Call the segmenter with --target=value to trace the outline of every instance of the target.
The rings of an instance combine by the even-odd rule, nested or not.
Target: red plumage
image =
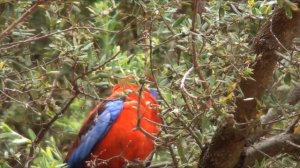
[[[155,148],[155,146],[152,138],[144,133],[137,129],[138,113],[138,106],[139,104],[140,125],[145,131],[155,137],[157,137],[159,131],[159,127],[157,123],[161,123],[157,101],[156,101],[154,96],[147,90],[143,89],[139,103],[139,86],[135,84],[130,83],[126,80],[114,86],[111,96],[109,96],[107,101],[125,96],[123,107],[119,115],[106,134],[101,141],[98,142],[93,148],[90,154],[86,159],[86,163],[84,167],[113,168],[126,166],[127,163],[132,162],[143,162],[150,158]],[[69,150],[66,160],[68,160],[80,143],[80,137],[86,133],[91,126],[92,121],[94,121],[95,114],[104,107],[105,101],[99,103],[90,113],[88,117],[86,118],[77,138]]]

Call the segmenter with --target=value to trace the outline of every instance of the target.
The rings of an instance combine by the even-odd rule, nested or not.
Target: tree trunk
[[[286,50],[291,45],[294,38],[300,34],[300,12],[293,12],[293,19],[288,19],[283,8],[278,8],[260,30],[253,42],[253,49],[258,57],[252,66],[253,70],[253,74],[250,76],[255,80],[247,79],[242,79],[239,85],[243,93],[243,96],[237,97],[236,104],[237,108],[233,114],[235,118],[225,120],[218,128],[210,143],[205,151],[203,151],[200,161],[199,167],[206,168],[226,168],[243,167],[245,158],[245,153],[244,149],[247,137],[250,135],[251,131],[255,130],[255,124],[251,124],[256,118],[257,109],[256,108],[256,101],[261,98],[268,85],[271,83],[272,75],[277,63],[278,57],[275,51],[281,51],[286,52]]]

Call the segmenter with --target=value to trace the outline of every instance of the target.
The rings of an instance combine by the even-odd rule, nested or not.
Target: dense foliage
[[[152,164],[186,167],[196,167],[204,145],[209,142],[217,127],[232,114],[235,108],[234,99],[242,94],[238,84],[241,79],[249,78],[252,73],[250,66],[258,57],[251,51],[251,43],[263,23],[278,4],[286,9],[286,14],[291,17],[291,10],[298,7],[289,1],[259,1],[251,0],[239,2],[216,0],[209,1],[206,8],[199,6],[195,10],[189,0],[159,0],[147,1],[137,0],[125,1],[113,0],[109,1],[93,0],[72,0],[68,1],[51,1],[42,3],[8,34],[0,37],[0,167],[9,167],[19,163],[25,166],[40,167],[63,167],[63,160],[71,141],[77,133],[83,119],[97,102],[109,94],[109,90],[119,79],[131,75],[137,82],[146,83],[148,87],[157,87],[162,97],[160,105],[165,125],[157,142],[157,150],[153,158]],[[281,53],[281,58],[273,78],[273,83],[268,89],[263,100],[259,100],[259,113],[257,120],[264,114],[285,112],[282,119],[274,124],[266,137],[275,134],[287,127],[295,108],[288,107],[284,104],[289,90],[299,80],[299,49],[296,45],[293,51],[286,55]],[[1,33],[38,1],[24,1],[6,0],[0,3],[0,27]],[[274,165],[279,167],[297,164],[295,156],[281,154],[275,164],[273,157],[256,166]],[[295,40],[295,44],[299,44],[299,40]]]

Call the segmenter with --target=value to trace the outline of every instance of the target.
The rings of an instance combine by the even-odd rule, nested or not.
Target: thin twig
[[[160,10],[159,9],[159,14],[163,22],[166,26],[169,31],[173,34],[173,36],[176,34],[169,24],[167,23]]]
[[[28,16],[34,12],[39,5],[44,3],[50,0],[39,0],[28,9],[16,20],[4,30],[0,33],[0,40],[5,37],[19,24],[25,20]]]
[[[169,104],[164,98],[158,86],[158,81],[157,83],[156,77],[154,73],[153,61],[152,56],[153,49],[152,42],[152,25],[154,20],[152,20],[150,25],[149,34],[149,48],[150,52],[149,50],[150,64],[150,68],[151,74],[153,78],[153,81],[157,90],[157,93],[158,91],[160,97],[163,101],[166,106],[167,104],[168,109],[172,109],[172,108]]]
[[[180,121],[182,125],[190,134],[192,136],[199,147],[200,149],[202,145],[201,144],[200,138],[198,137],[192,129],[192,128],[187,125],[186,122],[187,121],[182,121],[180,117],[180,116],[175,113],[174,114],[179,121]]]
[[[164,162],[155,164],[149,166],[148,168],[162,168],[173,167],[173,164],[170,162]]]
[[[270,20],[270,32],[275,39],[276,41],[280,46],[281,47],[288,53],[288,50],[281,42],[273,32],[273,21],[274,15],[273,15]]]
[[[203,74],[198,63],[197,55],[196,50],[196,46],[195,41],[196,41],[195,28],[197,12],[198,4],[199,4],[198,0],[194,0],[193,5],[194,5],[193,9],[192,22],[191,33],[192,39],[191,44],[192,42],[192,53],[193,65],[194,69],[196,72],[199,78],[199,79],[203,81],[203,86],[206,92],[208,93],[209,89],[209,87]]]
[[[154,73],[153,61],[152,56],[153,49],[152,42],[152,25],[154,20],[151,20],[151,22],[149,32],[149,47],[150,67],[151,75],[153,76],[153,80],[156,88],[158,92],[160,97],[163,100],[164,104],[169,108],[167,109],[172,109],[172,108],[169,104],[164,98],[158,86],[158,85],[155,74]],[[172,159],[173,165],[174,168],[178,168],[178,162],[173,149],[171,145],[168,145],[168,149],[170,153]],[[161,129],[167,133],[168,131],[165,127],[161,127],[163,128]],[[164,122],[163,120],[162,118],[162,122]]]
[[[195,28],[196,22],[196,17],[198,13],[198,6],[200,5],[201,1],[195,0],[193,2],[193,7],[192,24],[191,31],[190,33],[192,38],[191,42],[192,48],[191,46],[193,65],[194,69],[197,75],[202,82],[203,86],[206,96],[209,96],[210,94],[210,89],[208,83],[205,78],[205,76],[202,71],[198,63],[197,55],[196,50],[196,42],[195,44],[196,38]],[[211,98],[208,98],[203,106],[203,109],[209,108],[211,105],[217,113],[217,114],[221,114]],[[200,48],[200,52],[201,54],[205,46],[203,42],[201,49]]]
[[[181,95],[182,93],[182,97],[188,110],[191,114],[191,115],[195,115],[196,111],[195,113],[192,107],[191,107],[185,94],[182,92]]]
[[[29,168],[32,162],[35,157],[35,150],[38,146],[49,130],[56,120],[60,118],[67,110],[71,104],[75,99],[77,97],[78,93],[75,88],[75,93],[73,97],[71,97],[60,111],[54,115],[54,116],[49,122],[42,126],[42,127],[36,137],[31,146],[29,154],[23,165],[24,165],[25,168]]]
[[[293,133],[295,129],[296,125],[299,121],[300,120],[300,116],[298,114],[297,118],[294,119],[288,127],[286,131],[286,133]]]
[[[143,118],[149,122],[161,127],[163,127],[171,129],[185,129],[182,127],[176,127],[164,124],[159,123],[151,120],[147,118]]]
[[[12,102],[16,102],[22,104],[26,109],[29,108],[33,111],[33,112],[38,113],[34,108],[29,105],[31,104],[27,102],[27,103],[20,101],[12,97],[4,92],[5,91],[0,90],[1,93],[8,98],[12,100],[14,101]]]
[[[36,68],[48,65],[58,60],[59,59],[59,55],[58,57],[56,57],[53,59],[40,65],[38,65],[34,67],[27,69],[23,71],[19,72],[19,74],[13,73],[14,74],[9,74],[6,76],[7,78],[15,76],[29,71],[36,69]]]
[[[138,100],[137,115],[137,119],[136,130],[138,130],[142,132],[142,133],[148,137],[153,140],[157,140],[158,138],[153,135],[145,130],[145,129],[141,127],[141,124],[142,116],[140,111],[141,99],[143,95],[142,96],[144,85],[146,83],[141,83],[140,87],[138,91]]]
[[[173,149],[171,145],[168,145],[168,149],[172,158],[173,166],[175,168],[179,168],[177,159]]]
[[[298,149],[299,151],[300,149],[300,145],[297,144],[289,140],[286,140],[285,142],[290,145]]]
[[[196,99],[197,97],[191,94],[186,90],[185,86],[185,82],[188,76],[194,69],[194,67],[191,67],[184,75],[181,81],[181,85],[180,86],[181,90],[185,91],[183,92],[185,93],[189,96]]]
[[[15,42],[11,43],[4,44],[0,45],[0,50],[3,50],[18,46],[22,44],[31,42],[36,41],[52,36],[56,34],[58,34],[70,31],[79,29],[92,30],[100,31],[110,33],[118,33],[118,31],[110,31],[105,29],[93,27],[71,27],[69,28],[55,32],[50,33],[39,36],[36,35],[25,40]]]
[[[286,117],[282,117],[282,118],[270,121],[266,123],[260,124],[263,126],[272,124],[285,120],[300,116],[300,113],[297,113]],[[255,124],[257,124],[261,121],[259,120],[255,120],[255,121],[240,123],[235,123],[235,125],[240,126]]]
[[[87,75],[97,70],[102,68],[103,67],[108,63],[115,59],[121,52],[121,50],[118,51],[118,52],[114,54],[114,55],[103,63],[99,65],[92,68],[90,68],[92,69],[88,71],[79,76],[75,79],[75,81],[82,78]]]
[[[142,95],[143,89],[145,83],[143,82],[142,82],[138,90],[138,100],[137,115],[137,124],[136,125],[137,129],[139,129],[141,124],[141,120],[140,107]]]
[[[281,167],[282,165],[283,167],[285,166],[280,163],[282,162],[277,162],[279,161],[275,159],[271,156],[261,150],[257,148],[253,145],[249,146],[251,147],[263,155],[270,159],[276,164],[278,164],[276,165]]]

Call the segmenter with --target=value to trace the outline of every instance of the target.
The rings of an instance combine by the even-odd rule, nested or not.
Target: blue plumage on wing
[[[118,100],[109,101],[105,104],[104,109],[103,111],[98,112],[97,118],[96,116],[95,119],[95,124],[92,124],[90,130],[89,128],[88,132],[81,136],[80,142],[79,146],[75,149],[70,158],[67,162],[69,168],[78,168],[83,167],[84,162],[87,157],[88,157],[95,145],[101,141],[109,130],[116,119],[117,119],[123,108],[124,103],[123,100],[118,99]]]
[[[150,92],[152,96],[154,96],[155,99],[158,100],[160,99],[159,93],[158,93],[157,89],[155,89],[151,88],[150,90],[149,88],[149,92]]]

